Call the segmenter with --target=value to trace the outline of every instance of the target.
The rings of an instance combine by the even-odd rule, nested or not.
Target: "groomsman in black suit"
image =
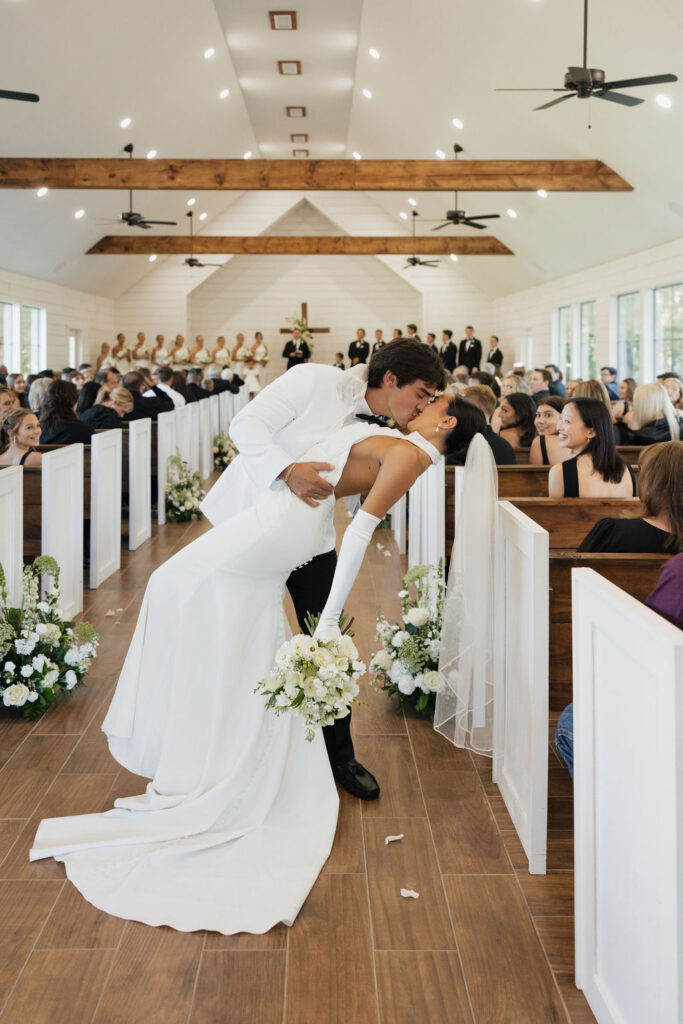
[[[453,331],[445,328],[442,332],[442,345],[440,351],[440,356],[445,367],[448,372],[453,373],[457,364],[457,345],[452,341]]]
[[[422,340],[417,333],[417,324],[411,323],[407,325],[406,332],[406,338],[420,342]]]
[[[386,342],[383,338],[383,332],[380,328],[375,331],[375,341],[372,348],[373,355],[378,349],[380,349],[386,345]]]
[[[480,367],[482,351],[481,341],[474,336],[474,328],[469,324],[465,329],[465,333],[466,337],[460,342],[458,354],[458,365],[467,367],[471,371]]]
[[[286,343],[282,353],[282,357],[288,360],[286,369],[288,370],[295,366],[302,364],[309,359],[311,355],[310,350],[307,344],[301,337],[301,333],[298,328],[294,328],[292,332],[292,338]]]
[[[370,353],[370,348],[369,344],[365,339],[365,331],[362,327],[357,330],[357,339],[350,343],[348,351],[348,356],[351,366],[367,363]]]
[[[499,374],[503,359],[503,354],[499,347],[499,340],[498,336],[492,335],[489,343],[490,347],[485,362],[491,363],[495,368],[496,373]]]

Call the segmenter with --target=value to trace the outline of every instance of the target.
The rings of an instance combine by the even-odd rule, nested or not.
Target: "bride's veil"
[[[441,692],[437,693],[434,727],[455,745],[488,755],[494,755],[494,678],[493,667],[494,633],[493,605],[497,503],[497,472],[490,446],[482,434],[477,434],[469,445],[458,512],[444,607],[440,656],[438,670],[441,677]]]

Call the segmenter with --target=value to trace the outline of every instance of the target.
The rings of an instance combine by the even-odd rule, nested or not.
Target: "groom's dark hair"
[[[383,347],[375,351],[370,360],[368,371],[368,388],[380,388],[387,370],[397,377],[398,386],[402,387],[416,380],[421,380],[439,390],[445,389],[447,380],[444,366],[439,356],[432,347],[411,339],[398,338],[388,343]]]

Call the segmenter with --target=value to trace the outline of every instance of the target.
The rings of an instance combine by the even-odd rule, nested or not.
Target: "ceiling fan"
[[[119,221],[126,224],[130,227],[134,227],[148,229],[153,225],[165,225],[176,226],[177,222],[154,220],[148,219],[141,214],[133,211],[133,190],[129,189],[129,210],[121,213]],[[133,156],[134,146],[130,143],[123,147],[125,152],[128,152],[131,160]]]
[[[473,228],[483,229],[488,226],[476,222],[485,219],[495,219],[501,216],[496,214],[469,216],[462,210],[458,210],[458,194],[455,190],[454,197],[454,209],[447,211],[445,221],[431,230],[436,231],[451,225],[459,225],[463,224]],[[457,160],[458,154],[463,151],[463,147],[456,143],[454,147],[455,160]]]
[[[435,267],[441,262],[438,260],[424,260],[416,255],[407,256],[407,261],[405,266],[401,269],[408,269],[417,266],[422,266]],[[415,238],[415,233],[416,219],[418,216],[418,211],[414,210],[412,212],[412,237]]]
[[[575,96],[582,99],[590,96],[627,106],[635,106],[645,101],[641,98],[632,96],[615,91],[624,88],[629,88],[678,81],[677,75],[665,74],[635,78],[605,81],[605,70],[587,67],[587,34],[588,0],[584,0],[583,51],[583,67],[569,67],[564,77],[564,87],[560,89],[556,88],[510,88],[498,89],[494,91],[547,91],[565,94],[533,109],[542,110],[547,109]]]
[[[220,267],[224,264],[206,263],[200,262],[196,257],[190,256],[184,260],[184,265],[201,268],[206,267]],[[190,237],[193,238],[193,211],[190,210],[186,215],[190,220]]]
[[[0,89],[0,98],[31,102],[39,102],[39,95],[32,93],[22,92]]]

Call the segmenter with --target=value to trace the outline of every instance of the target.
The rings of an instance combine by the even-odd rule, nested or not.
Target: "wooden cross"
[[[324,327],[308,327],[308,310],[307,303],[302,302],[301,307],[301,316],[300,318],[307,326],[308,331],[312,334],[321,333],[330,333],[330,328]],[[290,326],[290,327],[280,329],[280,334],[291,334],[294,328]]]

